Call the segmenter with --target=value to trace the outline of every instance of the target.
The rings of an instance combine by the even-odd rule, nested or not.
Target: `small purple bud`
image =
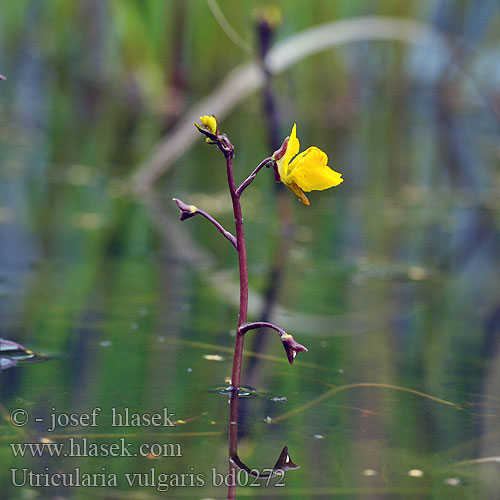
[[[173,200],[177,205],[180,211],[180,221],[183,221],[191,217],[195,216],[197,212],[197,208],[193,205],[188,205],[182,201],[176,198],[173,198]]]
[[[299,343],[294,339],[292,335],[286,334],[281,335],[281,339],[287,355],[290,364],[293,364],[294,359],[298,352],[307,352],[308,350],[306,347]]]

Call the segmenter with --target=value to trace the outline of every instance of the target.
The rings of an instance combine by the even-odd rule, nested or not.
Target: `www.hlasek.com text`
[[[25,457],[29,456],[36,457],[151,457],[183,457],[182,450],[180,443],[140,443],[128,442],[125,438],[121,437],[113,442],[99,443],[92,442],[91,438],[84,437],[80,438],[71,437],[62,442],[9,443],[14,457]]]

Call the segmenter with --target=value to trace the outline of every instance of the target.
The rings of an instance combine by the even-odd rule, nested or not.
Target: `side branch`
[[[307,352],[308,350],[306,347],[296,341],[293,336],[287,333],[283,329],[272,323],[259,321],[257,322],[245,323],[239,327],[238,332],[244,334],[251,330],[266,327],[277,331],[280,336],[282,342],[288,358],[289,363],[292,364],[298,352]]]
[[[236,196],[240,197],[243,191],[252,183],[255,178],[257,174],[264,166],[269,167],[274,165],[276,163],[272,157],[268,157],[259,164],[246,180],[242,182],[236,191]]]
[[[260,328],[265,327],[273,329],[279,333],[280,337],[287,335],[286,331],[281,328],[273,323],[260,321],[258,322],[252,322],[243,324],[238,330],[243,334],[244,334],[251,330]]]
[[[200,209],[193,205],[189,205],[174,197],[173,200],[177,205],[181,213],[180,218],[181,221],[185,220],[198,214],[202,216],[212,223],[219,231],[221,234],[229,240],[236,250],[238,250],[237,242],[235,237],[228,231],[215,219],[205,211]]]

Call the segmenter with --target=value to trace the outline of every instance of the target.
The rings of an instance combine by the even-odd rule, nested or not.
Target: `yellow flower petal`
[[[212,134],[217,135],[217,122],[215,117],[206,115],[200,117],[200,120],[203,125],[209,129]]]
[[[277,168],[282,181],[300,200],[304,204],[309,205],[309,201],[304,193],[314,190],[323,190],[340,184],[343,180],[340,173],[334,171],[327,166],[328,158],[326,154],[317,147],[311,147],[302,153],[298,154],[300,146],[299,142],[296,136],[296,124],[294,124],[290,135],[273,157],[283,155],[280,159],[276,160]],[[286,147],[284,154],[282,151]]]
[[[294,124],[291,133],[287,149],[285,156],[286,160],[286,163],[289,164],[293,157],[297,155],[299,153],[300,145],[299,141],[296,135],[296,124]]]
[[[300,147],[300,143],[296,136],[296,124],[294,124],[290,135],[286,151],[282,158],[277,161],[278,171],[282,178],[288,176],[288,166],[293,157],[296,156],[299,151]]]
[[[285,186],[289,188],[300,200],[303,204],[307,205],[311,205],[307,197],[299,186],[294,182],[288,182],[284,181]]]
[[[283,169],[285,177],[288,175],[288,166],[293,157],[299,152],[300,147],[300,143],[297,137],[297,126],[294,122],[292,129],[292,133],[290,135],[290,139],[288,139],[288,146],[286,150],[285,156],[283,157],[285,168]]]
[[[289,167],[289,174],[284,181],[293,181],[303,190],[307,192],[314,190],[323,190],[340,184],[343,180],[340,173],[334,171],[327,165],[328,159],[327,155],[317,147],[310,147],[294,159],[292,163]]]

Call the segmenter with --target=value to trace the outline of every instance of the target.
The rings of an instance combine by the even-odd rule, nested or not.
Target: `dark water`
[[[499,316],[497,194],[488,190],[486,199],[474,200],[472,192],[455,193],[407,186],[395,196],[360,196],[346,192],[315,196],[309,211],[293,205],[297,220],[297,238],[290,251],[276,320],[310,349],[289,366],[278,338],[268,332],[266,352],[253,358],[252,372],[243,374],[243,382],[251,380],[257,395],[240,401],[239,457],[252,469],[272,468],[285,444],[292,460],[301,466],[278,480],[287,486],[248,486],[255,479],[241,473],[239,495],[260,498],[402,497],[407,498],[491,498],[497,491],[499,398],[497,337]],[[34,211],[14,214],[2,224],[3,257],[2,274],[2,335],[51,358],[42,363],[22,363],[1,372],[1,486],[6,498],[131,498],[153,498],[168,486],[168,498],[225,498],[225,487],[216,487],[227,473],[228,397],[210,390],[225,386],[230,375],[235,321],[235,261],[225,240],[212,237],[201,219],[176,223],[176,211],[166,197],[139,204],[116,192],[114,183],[101,179],[82,187],[62,182],[57,189],[59,202],[71,193],[72,205],[53,210],[46,239],[34,222],[41,217]],[[258,190],[246,220],[252,289],[258,297],[273,250],[277,220],[263,221]],[[43,488],[42,474],[71,473],[76,483],[76,469],[108,487]],[[13,443],[65,443],[63,453],[91,456],[31,457],[14,457]],[[9,424],[9,414],[17,409],[16,418],[28,417],[28,424],[18,427]],[[162,457],[122,455],[145,454],[151,444]],[[128,410],[130,419],[121,426],[113,412],[124,416]],[[27,185],[8,184],[8,189],[30,189]],[[253,341],[247,338],[247,367]],[[219,218],[231,219],[223,205]],[[256,305],[251,300],[251,316],[255,316]]]

